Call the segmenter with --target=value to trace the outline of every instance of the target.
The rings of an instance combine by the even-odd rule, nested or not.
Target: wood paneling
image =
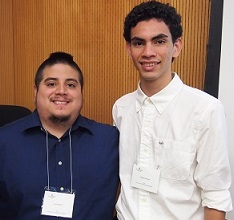
[[[13,45],[13,33],[12,12],[12,0],[1,0],[0,3],[0,69],[1,67],[0,74],[0,103],[3,104],[9,104],[14,103],[15,99],[14,100],[15,88],[14,76]]]
[[[43,60],[48,57],[51,52],[58,51],[64,51],[72,54],[83,71],[85,80],[84,93],[84,103],[82,114],[86,116],[105,123],[112,123],[111,114],[112,105],[117,98],[126,93],[135,90],[138,82],[138,75],[132,63],[125,50],[125,43],[122,35],[124,18],[131,8],[142,1],[138,0],[100,0],[96,1],[90,0],[33,0],[29,1],[25,0],[0,0],[0,11],[1,15],[0,22],[1,26],[0,55],[1,72],[0,91],[0,102],[3,104],[8,103],[26,106],[32,110],[34,109],[33,96],[33,85],[34,75],[38,67]],[[202,0],[198,1],[190,0],[179,0],[163,1],[161,2],[168,2],[177,8],[182,16],[182,21],[184,29],[183,39],[184,45],[181,56],[173,63],[173,69],[181,76],[185,83],[198,88],[203,89],[206,60],[206,46],[208,37],[209,17],[209,0]]]

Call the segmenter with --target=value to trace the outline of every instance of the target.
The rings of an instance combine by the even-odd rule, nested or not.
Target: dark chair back
[[[0,127],[12,122],[16,120],[24,117],[32,113],[31,112],[28,108],[22,106],[8,105],[0,105]]]

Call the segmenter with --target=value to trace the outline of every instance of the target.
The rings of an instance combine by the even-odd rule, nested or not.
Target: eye
[[[77,81],[73,80],[69,81],[66,82],[66,87],[71,88],[76,88],[77,87],[79,83]]]
[[[144,45],[144,42],[140,41],[132,41],[133,42],[131,44],[135,47],[140,47]]]
[[[158,44],[162,44],[165,43],[165,40],[160,40],[159,39]]]
[[[54,87],[56,85],[55,82],[48,82],[47,85],[49,87]]]
[[[164,39],[157,39],[159,40],[155,40],[154,43],[155,44],[161,45],[162,44],[166,43],[166,40]]]
[[[69,83],[66,85],[70,88],[75,88],[77,86],[73,83]]]

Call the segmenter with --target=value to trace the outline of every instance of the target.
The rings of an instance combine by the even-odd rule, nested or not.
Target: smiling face
[[[163,21],[159,21],[155,19],[144,21],[139,22],[136,26],[131,29],[131,44],[127,43],[127,49],[129,54],[132,59],[134,64],[140,75],[140,85],[142,90],[148,95],[153,95],[148,89],[154,87],[153,92],[154,94],[164,88],[172,79],[171,74],[171,69],[172,59],[178,56],[181,50],[182,45],[181,38],[177,39],[175,43],[172,42],[172,38],[168,27]]]
[[[80,112],[82,105],[83,100],[82,95],[81,86],[79,82],[79,73],[75,69],[68,65],[63,63],[60,63],[45,67],[42,73],[43,77],[37,89],[35,86],[35,101],[38,113],[41,121],[44,127],[49,124],[59,124],[72,125],[78,116]]]

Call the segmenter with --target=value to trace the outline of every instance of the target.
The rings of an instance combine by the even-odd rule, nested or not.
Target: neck
[[[150,97],[161,91],[163,89],[170,83],[174,76],[174,73],[171,74],[167,76],[169,77],[164,78],[163,80],[157,79],[153,81],[148,80],[150,81],[142,80],[140,82],[140,86],[142,90],[145,94],[146,96]]]
[[[61,138],[66,131],[71,127],[73,123],[69,123],[69,122],[57,124],[58,123],[47,122],[43,122],[42,120],[41,124],[42,123],[43,128],[49,132],[51,134],[58,138]]]

